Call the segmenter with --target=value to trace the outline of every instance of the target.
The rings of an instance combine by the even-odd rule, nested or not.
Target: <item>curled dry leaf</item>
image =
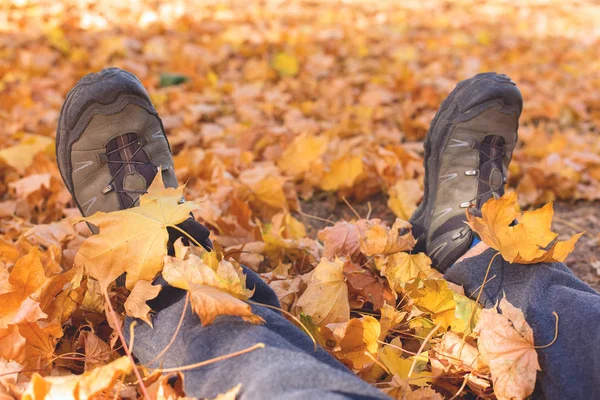
[[[149,317],[150,309],[146,302],[157,297],[162,287],[159,285],[152,285],[151,281],[139,280],[135,285],[124,304],[125,310],[128,316],[141,319],[152,327],[152,323]]]
[[[185,251],[180,245],[176,247],[178,254],[184,256],[183,260],[179,258],[166,256],[162,274],[164,279],[173,286],[189,291],[192,308],[200,318],[204,326],[211,324],[217,316],[222,315],[238,316],[251,323],[260,323],[264,322],[261,318],[253,314],[250,305],[244,302],[253,294],[252,290],[246,289],[245,276],[240,266],[229,261],[217,259],[215,251],[202,253],[202,258],[190,251]]]
[[[401,235],[400,232],[404,229],[410,229],[411,225],[406,221],[399,219],[396,220],[391,228],[384,226],[379,219],[374,219],[370,220],[360,220],[357,224],[360,228],[361,233],[360,240],[360,251],[367,256],[380,255],[387,255],[403,251],[407,251],[412,249],[417,242],[410,231]]]
[[[348,297],[348,289],[343,271],[344,267],[344,262],[337,258],[332,262],[323,257],[313,272],[306,289],[297,302],[297,306],[301,308],[304,313],[310,315],[314,321],[321,326],[331,323],[342,322],[348,322],[350,311]]]
[[[343,363],[356,370],[361,370],[368,364],[373,363],[373,359],[379,348],[378,340],[381,332],[381,327],[378,320],[370,316],[367,316],[359,319],[354,318],[346,323],[332,323],[322,328],[321,332],[326,344],[330,347],[333,354]]]
[[[324,228],[318,232],[318,239],[322,241],[324,245],[323,255],[325,258],[332,259],[337,256],[354,256],[360,250],[360,231],[357,224],[344,221],[339,221],[334,226]]]
[[[534,346],[533,331],[525,319],[522,311],[503,298],[500,302],[499,308],[502,314],[498,312],[496,307],[485,309],[481,312],[480,319],[474,331],[479,332],[478,347],[479,351],[488,363],[492,378],[495,393],[498,399],[525,399],[534,391],[537,371],[541,370],[538,360],[538,356]]]
[[[532,211],[519,212],[516,192],[510,192],[498,199],[490,199],[481,207],[482,217],[474,217],[467,209],[467,218],[469,226],[476,232],[487,245],[499,251],[505,260],[512,263],[529,264],[544,262],[562,262],[573,250],[576,243],[583,233],[576,234],[566,241],[557,241],[552,244],[559,234],[551,231],[552,218],[554,213],[552,204],[548,204],[538,210]]]
[[[86,239],[81,246],[75,258],[75,264],[84,267],[87,273],[99,282],[102,290],[106,290],[109,284],[122,274],[126,273],[126,287],[131,290],[139,279],[151,281],[163,267],[163,257],[167,254],[168,228],[188,219],[191,211],[198,207],[194,202],[179,203],[183,196],[183,187],[165,189],[162,180],[162,174],[158,173],[150,187],[148,193],[140,197],[140,206],[108,213],[100,212],[80,220],[88,222],[98,227],[101,232]]]

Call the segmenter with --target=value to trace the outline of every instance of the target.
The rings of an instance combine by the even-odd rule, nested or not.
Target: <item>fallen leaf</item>
[[[411,250],[417,242],[410,232],[400,235],[400,231],[404,228],[411,228],[408,222],[396,218],[396,220],[391,228],[384,226],[379,219],[373,219],[371,220],[366,220],[358,225],[361,231],[360,244],[360,249],[362,253],[368,256],[377,255],[386,255],[404,251]]]
[[[83,266],[86,272],[99,282],[102,290],[106,290],[109,284],[126,271],[126,287],[131,290],[139,279],[151,281],[163,267],[163,257],[167,254],[168,228],[188,219],[191,211],[198,207],[194,202],[179,203],[183,195],[183,187],[163,189],[162,174],[158,173],[147,194],[140,197],[140,206],[132,208],[108,213],[99,212],[89,217],[80,219],[98,227],[101,232],[86,239],[81,246],[75,258],[76,265]]]
[[[333,353],[340,361],[354,369],[359,370],[363,369],[366,365],[372,363],[379,348],[378,340],[381,332],[379,321],[371,316],[367,316],[359,319],[354,318],[346,323],[335,323],[322,327],[322,333],[326,343],[333,341],[337,345],[332,349]]]
[[[52,398],[63,399],[88,399],[95,395],[110,389],[120,376],[128,374],[132,371],[132,365],[127,357],[125,356],[103,366],[88,371],[81,375],[76,375],[49,377],[42,377],[39,373],[34,373],[28,386],[22,397],[23,400],[40,400]]]
[[[333,259],[334,257],[346,255],[351,257],[358,253],[360,246],[360,231],[356,224],[343,221],[339,221],[331,227],[326,227],[318,232],[318,239],[324,243],[324,247],[323,256],[329,259]]]
[[[361,156],[345,156],[332,162],[329,168],[325,173],[320,182],[321,189],[328,191],[334,191],[346,188],[351,188],[354,184],[356,180],[363,172],[364,168],[363,161]]]
[[[488,363],[492,378],[495,394],[500,399],[525,399],[534,391],[537,371],[541,370],[538,360],[538,356],[534,344],[533,331],[525,319],[522,311],[503,298],[500,302],[499,308],[502,314],[499,313],[496,307],[485,309],[481,312],[480,318],[475,330],[479,335],[478,348],[482,355]]]
[[[141,319],[142,320],[152,327],[152,323],[149,317],[150,309],[146,302],[157,297],[162,288],[160,285],[152,285],[151,281],[139,280],[135,285],[124,304],[125,310],[128,316]]]
[[[405,220],[409,220],[416,209],[423,196],[423,191],[417,180],[403,180],[398,182],[388,190],[388,195],[390,196],[387,203],[389,208],[391,209],[398,218]]]
[[[323,257],[313,272],[313,273],[306,290],[297,301],[297,306],[301,308],[305,314],[310,315],[315,322],[321,326],[332,323],[348,321],[350,312],[348,298],[348,289],[343,271],[344,266],[344,262],[338,258],[331,262]]]
[[[297,75],[299,68],[298,62],[296,58],[292,55],[287,53],[277,53],[273,58],[271,66],[282,76],[293,76]]]
[[[473,216],[467,210],[467,218],[469,226],[476,232],[487,245],[499,251],[505,260],[512,263],[529,264],[544,262],[563,262],[573,249],[576,243],[583,233],[576,234],[566,241],[558,241],[548,247],[556,238],[558,234],[551,231],[552,218],[554,213],[552,204],[548,204],[540,209],[533,211],[519,212],[516,202],[518,195],[514,192],[510,192],[498,199],[491,199],[484,204],[481,210],[482,214],[481,218]]]
[[[434,277],[440,275],[431,266],[431,261],[425,253],[410,254],[403,252],[398,252],[384,257],[375,259],[375,263],[382,276],[386,277],[392,289],[400,293],[404,284],[416,278],[426,279],[430,277]]]

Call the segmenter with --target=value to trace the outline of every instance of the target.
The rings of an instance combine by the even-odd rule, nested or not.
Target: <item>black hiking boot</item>
[[[425,143],[425,189],[424,200],[411,217],[414,235],[418,240],[416,251],[425,251],[432,260],[434,267],[443,272],[468,250],[473,240],[473,233],[467,225],[465,211],[471,207],[476,214],[487,199],[503,196],[508,167],[517,139],[518,121],[522,108],[522,96],[515,83],[504,75],[493,73],[484,73],[459,83],[442,104],[431,124]]]
[[[160,119],[143,85],[132,73],[116,68],[109,68],[97,73],[89,74],[82,78],[68,94],[60,112],[56,138],[56,158],[61,175],[78,208],[85,217],[99,211],[108,212],[129,208],[138,204],[139,195],[145,193],[160,169],[165,187],[177,187],[177,181],[173,166],[172,154]],[[179,225],[207,248],[211,247],[208,230],[190,218]],[[177,230],[170,230],[170,236],[176,237]],[[96,233],[96,228],[89,226]]]

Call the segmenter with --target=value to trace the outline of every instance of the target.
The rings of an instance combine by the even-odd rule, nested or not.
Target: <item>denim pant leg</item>
[[[506,294],[507,300],[517,307],[522,309],[526,319],[533,329],[535,344],[539,346],[550,343],[555,335],[555,318],[551,312],[555,311],[559,315],[558,336],[556,342],[549,347],[537,350],[542,371],[538,373],[537,385],[534,394],[549,399],[600,399],[600,294],[575,277],[568,267],[561,263],[543,263],[531,265],[510,264],[497,256],[492,266],[480,300],[487,307],[491,307]],[[489,249],[481,254],[464,260],[454,265],[445,272],[445,279],[463,286],[467,295],[470,295],[481,287],[488,265],[496,251]]]
[[[170,288],[169,299],[161,299],[163,306],[153,318],[154,329],[139,320],[136,326],[133,353],[141,363],[150,368],[173,368],[192,364],[245,349],[257,343],[264,343],[265,347],[242,355],[184,372],[184,385],[187,395],[202,398],[212,398],[242,383],[239,399],[305,399],[309,398],[330,399],[387,399],[383,393],[360,379],[321,348],[315,352],[313,343],[307,335],[288,321],[278,312],[263,306],[252,306],[253,311],[267,322],[263,325],[256,325],[245,322],[238,317],[221,316],[210,326],[202,327],[198,317],[192,313],[188,306],[181,329],[165,356],[151,364],[147,364],[165,348],[171,339],[181,317],[185,301],[183,294]],[[257,289],[252,300],[270,305],[279,306],[275,293],[252,271],[245,269],[248,287]],[[129,328],[134,319],[126,318],[124,332],[129,342]]]

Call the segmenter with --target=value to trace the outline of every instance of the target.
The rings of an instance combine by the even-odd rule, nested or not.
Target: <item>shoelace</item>
[[[139,195],[145,194],[148,191],[144,190],[129,190],[125,189],[119,190],[112,186],[114,181],[119,174],[123,171],[126,166],[131,165],[148,165],[153,166],[153,164],[148,162],[144,162],[132,160],[142,149],[141,143],[138,148],[134,150],[133,154],[128,159],[124,160],[108,160],[108,163],[117,164],[122,164],[119,168],[107,185],[107,189],[109,187],[117,193],[124,193],[128,195],[132,198],[132,202],[125,208],[129,208],[133,207],[139,198]],[[134,144],[140,144],[137,141],[133,141],[106,153],[108,156],[120,151]],[[135,195],[138,194],[137,198],[131,195]]]
[[[505,146],[501,144],[501,146],[490,143],[481,143],[480,145],[481,147],[486,146],[492,150],[491,152],[492,156],[488,156],[485,152],[479,152],[489,158],[480,165],[479,171],[481,171],[481,167],[487,164],[492,164],[499,160],[502,160],[505,156]],[[484,197],[491,194],[495,193],[503,188],[504,182],[501,183],[499,187],[491,187],[488,181],[483,180],[478,173],[478,181],[481,182],[490,188],[490,190],[479,194],[474,198],[469,201],[472,204],[477,202]],[[475,215],[481,216],[481,212],[475,207],[469,207],[469,212]],[[496,156],[496,150],[500,150]]]

